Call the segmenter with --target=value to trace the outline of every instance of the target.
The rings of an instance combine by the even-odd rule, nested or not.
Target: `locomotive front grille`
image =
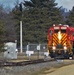
[[[63,49],[63,45],[61,44],[59,44],[55,47],[58,49]]]

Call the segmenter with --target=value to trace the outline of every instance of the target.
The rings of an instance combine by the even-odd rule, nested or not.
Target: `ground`
[[[52,68],[46,71],[44,71],[44,73],[38,75],[74,75],[74,65],[70,65],[68,66],[64,66],[60,68]]]

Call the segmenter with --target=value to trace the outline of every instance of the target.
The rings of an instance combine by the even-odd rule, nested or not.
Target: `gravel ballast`
[[[58,67],[70,64],[73,64],[74,62],[74,60],[69,60],[71,61],[61,61],[63,62],[59,61],[54,61],[42,63],[29,65],[23,66],[14,66],[8,67],[10,66],[6,67],[0,67],[0,75],[30,75],[41,70],[45,68]]]

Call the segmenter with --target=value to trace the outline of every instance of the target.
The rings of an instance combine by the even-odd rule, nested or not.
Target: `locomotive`
[[[72,57],[73,59],[74,51],[74,28],[68,25],[61,25],[63,24],[56,25],[54,24],[53,26],[49,28],[47,36],[47,40],[48,52],[51,58],[56,58],[57,57],[64,58],[68,58]]]

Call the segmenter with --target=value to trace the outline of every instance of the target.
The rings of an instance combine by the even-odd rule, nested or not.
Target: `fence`
[[[30,51],[38,52],[36,51],[40,50],[38,51],[43,52],[47,51],[47,44],[46,43],[44,44],[37,44],[29,43],[24,47],[23,48],[23,52]],[[19,48],[19,50],[20,50],[20,49]]]
[[[23,46],[23,53],[26,53],[24,55],[30,56],[28,57],[31,58],[31,56],[35,56],[33,57],[39,59],[40,58],[44,58],[45,54],[47,56],[48,55],[47,50],[47,44],[46,43],[42,44],[39,43],[39,44],[28,43],[24,48]],[[19,50],[19,52],[20,52],[20,51]]]

